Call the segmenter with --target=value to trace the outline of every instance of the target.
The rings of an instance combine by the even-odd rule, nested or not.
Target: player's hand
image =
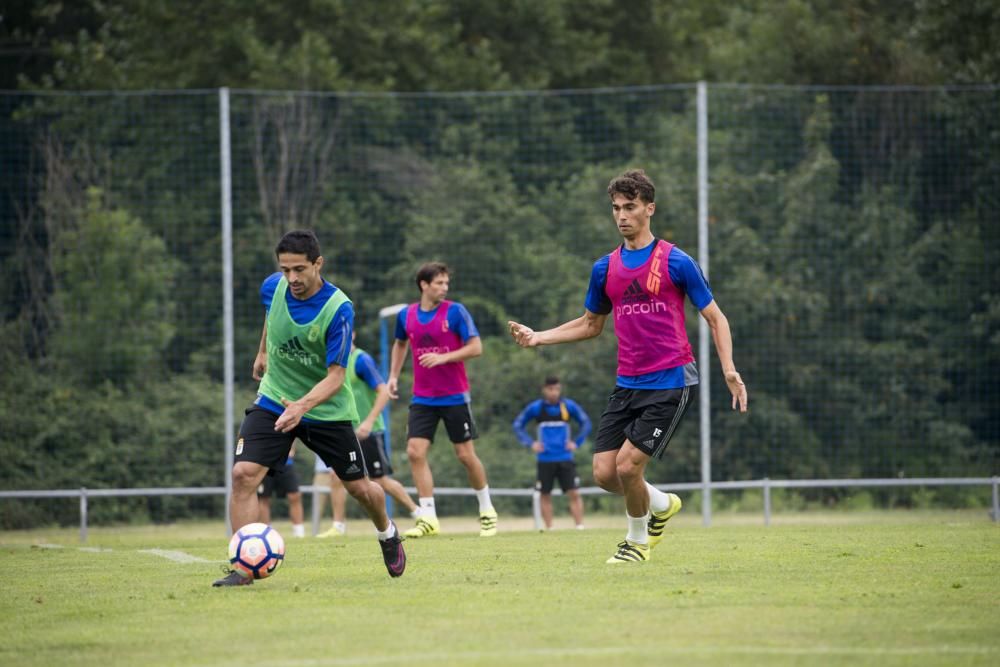
[[[398,378],[390,377],[386,384],[390,399],[394,400],[399,398],[398,391]]]
[[[437,353],[425,353],[419,357],[418,361],[422,367],[429,368],[433,368],[448,363],[445,355]]]
[[[513,321],[508,321],[509,330],[516,343],[524,348],[533,347],[538,345],[534,330],[529,327]]]
[[[732,409],[739,409],[740,413],[745,413],[748,408],[748,400],[747,389],[738,372],[734,371],[725,372],[725,379],[729,390],[732,396]]]
[[[363,440],[367,438],[370,434],[372,429],[372,425],[368,420],[361,422],[355,432],[356,435],[359,440]]]
[[[284,412],[279,416],[275,423],[274,430],[285,433],[292,431],[301,421],[302,417],[306,411],[305,407],[297,402],[290,401],[282,397],[281,401],[285,408]]]
[[[578,446],[574,441],[570,440],[566,443],[565,449],[571,452],[575,451],[578,447]]]
[[[534,441],[531,445],[531,450],[537,453],[541,453],[544,449],[544,445],[539,441]]]
[[[253,380],[261,381],[267,369],[267,354],[266,353],[258,353],[253,364],[252,373]]]

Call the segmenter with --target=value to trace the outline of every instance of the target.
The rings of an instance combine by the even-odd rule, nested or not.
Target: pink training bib
[[[659,239],[646,264],[634,269],[625,268],[621,258],[621,246],[610,254],[607,281],[605,291],[612,303],[616,335],[619,339],[618,356],[618,376],[635,376],[684,365],[694,360],[685,327],[684,292],[672,283],[667,270],[669,257],[674,245]]]
[[[406,331],[410,342],[414,365],[414,376],[413,395],[430,398],[464,393],[470,391],[465,369],[464,362],[447,363],[433,368],[425,368],[419,364],[420,355],[427,353],[447,353],[461,348],[464,343],[458,334],[449,330],[447,314],[452,302],[445,299],[438,307],[433,319],[428,324],[421,324],[418,317],[419,303],[410,304],[406,319]]]

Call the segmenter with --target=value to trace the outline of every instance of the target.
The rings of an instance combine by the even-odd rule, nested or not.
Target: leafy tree
[[[141,222],[122,210],[108,210],[102,204],[100,191],[91,190],[89,203],[78,228],[63,230],[53,241],[54,302],[59,324],[52,340],[52,356],[65,365],[64,370],[87,382],[100,382],[106,378],[123,387],[140,380],[162,367],[162,354],[173,333],[171,291],[178,263],[167,255],[164,242],[147,231]]]

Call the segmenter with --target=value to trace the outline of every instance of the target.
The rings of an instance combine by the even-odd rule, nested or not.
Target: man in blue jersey
[[[570,511],[577,529],[583,529],[583,503],[579,492],[580,480],[576,470],[575,452],[583,443],[591,429],[591,422],[585,411],[572,399],[562,397],[562,387],[558,377],[548,376],[541,389],[543,397],[529,403],[514,420],[513,427],[518,438],[525,447],[530,447],[537,455],[536,490],[539,494],[539,502],[542,518],[546,529],[551,530],[553,514],[551,493],[557,477],[563,492],[568,496]],[[533,437],[526,431],[526,425],[532,421],[537,421],[537,437]],[[579,431],[572,438],[570,419],[577,421]]]
[[[356,345],[351,352],[346,378],[354,394],[359,420],[355,425],[355,432],[363,450],[368,477],[378,484],[414,518],[419,516],[418,508],[406,491],[402,484],[392,477],[393,470],[386,452],[383,410],[390,399],[388,388],[373,357]],[[316,536],[322,538],[336,537],[346,534],[346,494],[343,489],[343,485],[335,473],[327,468],[320,468],[321,460],[317,458],[317,473],[329,473],[327,478],[330,489],[333,523],[332,528]]]
[[[583,316],[539,333],[518,322],[508,322],[511,335],[524,348],[589,339],[601,334],[608,316],[612,314],[618,343],[618,366],[616,384],[601,419],[595,440],[593,466],[595,480],[603,489],[624,496],[629,530],[607,564],[649,561],[652,549],[663,539],[666,522],[681,509],[681,498],[657,489],[645,481],[645,467],[651,459],[661,457],[695,394],[699,374],[686,332],[684,302],[688,298],[709,325],[734,410],[747,411],[747,391],[733,360],[731,331],[728,320],[716,303],[700,267],[675,245],[652,235],[651,222],[655,209],[655,186],[643,170],[630,170],[612,179],[607,188],[613,219],[624,242],[593,264]]]
[[[234,530],[260,519],[256,490],[265,476],[283,468],[296,437],[323,459],[344,482],[348,492],[359,501],[374,524],[386,567],[391,577],[402,576],[406,561],[399,533],[386,514],[384,491],[365,475],[363,454],[351,423],[358,418],[353,394],[344,379],[351,349],[354,313],[350,298],[320,275],[324,263],[316,236],[310,231],[293,231],[284,235],[275,248],[279,271],[266,278],[261,288],[261,299],[266,313],[263,331],[253,367],[253,378],[260,381],[257,398],[247,410],[236,443],[229,514]],[[212,585],[217,586],[241,586],[254,582],[233,570]]]

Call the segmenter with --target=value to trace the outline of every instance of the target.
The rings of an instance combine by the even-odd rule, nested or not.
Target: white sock
[[[379,540],[382,541],[389,539],[397,534],[396,528],[394,523],[390,520],[389,525],[385,531],[380,531],[376,529],[376,532]]]
[[[633,543],[648,544],[647,525],[647,521],[650,515],[648,513],[641,517],[637,517],[627,516],[629,529],[626,538],[629,541]]]
[[[305,531],[304,524],[293,524],[292,527],[293,536],[299,538],[305,537]]]
[[[475,490],[479,505],[479,509],[481,513],[488,510],[492,510],[493,508],[490,497],[488,484],[481,489]]]
[[[577,524],[576,527],[577,530],[584,530],[585,528],[584,524]]]
[[[342,522],[334,521],[332,524],[335,529],[341,533],[346,533],[346,523]]]
[[[436,518],[435,502],[433,497],[419,497],[419,504],[420,516],[427,518]]]
[[[657,489],[646,481],[645,484],[649,493],[650,509],[654,512],[662,512],[667,510],[671,504],[671,500],[667,494]]]

